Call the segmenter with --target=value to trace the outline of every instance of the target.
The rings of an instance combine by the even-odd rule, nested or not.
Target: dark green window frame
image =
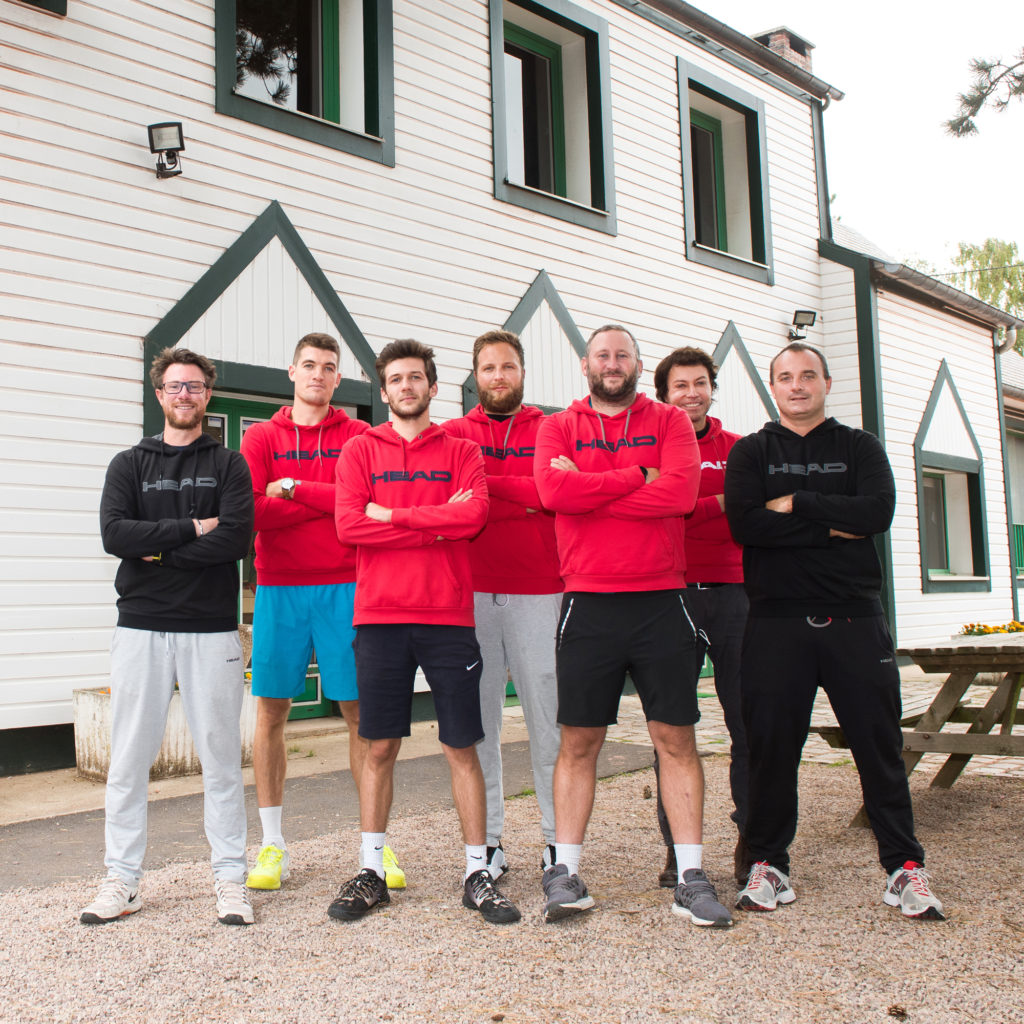
[[[697,238],[701,242],[719,250],[728,251],[723,141],[721,121],[697,110],[690,109],[691,148],[693,156],[693,184],[695,209],[700,209],[706,204],[713,209],[714,237],[708,240]],[[697,169],[698,157],[695,136],[701,132],[708,139],[710,152],[710,181],[703,181]],[[695,230],[698,235],[702,218],[698,216]]]
[[[914,440],[916,489],[918,513],[919,547],[922,581],[922,593],[990,592],[992,588],[990,574],[982,451],[970,423],[946,360],[943,358]],[[928,568],[926,555],[928,531],[924,499],[924,476],[930,470],[962,474],[966,480],[972,568],[972,576],[966,578],[953,571],[932,573]],[[923,447],[942,394],[948,387],[975,453],[973,458],[929,451]]]
[[[394,131],[394,72],[392,0],[363,0],[365,132],[358,132],[340,126],[339,56],[337,45],[339,11],[338,0],[322,0],[322,33],[323,41],[321,80],[324,84],[321,117],[285,109],[234,92],[235,65],[236,0],[215,0],[216,110],[223,114],[389,166],[395,166]]]
[[[544,121],[549,133],[551,192],[564,198],[566,194],[565,141],[565,120],[561,47],[556,44],[517,25],[506,21],[504,27],[504,36],[506,53],[512,47],[536,56],[546,63],[548,71],[547,82],[549,104]]]
[[[773,253],[771,238],[764,101],[680,58],[677,66],[686,257],[694,262],[769,285],[774,284]],[[690,127],[694,113],[703,113],[690,108],[690,89],[743,114],[745,123],[752,259],[708,246],[698,241],[696,227],[696,208],[693,181],[693,157]]]
[[[610,67],[607,21],[567,0],[489,0],[494,170],[494,194],[496,199],[575,224],[614,235],[617,231],[614,191],[614,165],[612,138]],[[586,44],[587,118],[590,146],[589,158],[590,202],[586,205],[558,195],[508,181],[508,144],[504,72],[506,33],[506,10],[520,8],[581,36]],[[563,124],[573,113],[564,107]]]

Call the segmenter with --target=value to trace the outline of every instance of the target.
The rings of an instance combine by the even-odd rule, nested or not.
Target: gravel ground
[[[713,932],[691,926],[669,912],[670,893],[655,886],[661,860],[649,770],[601,782],[581,870],[598,905],[588,916],[553,926],[541,922],[536,802],[530,798],[509,801],[505,844],[514,868],[501,885],[525,913],[522,924],[492,927],[461,907],[461,850],[453,811],[399,818],[389,834],[411,882],[389,907],[356,923],[334,923],[324,913],[338,883],[355,871],[358,835],[344,831],[292,845],[292,875],[280,892],[255,895],[257,925],[248,929],[217,925],[206,863],[180,863],[150,872],[143,882],[143,912],[108,926],[85,928],[76,915],[93,891],[76,882],[0,895],[4,934],[0,957],[0,1020],[7,1022],[224,1022],[417,1021],[526,1023],[675,1021],[729,1024],[796,1022],[878,1022],[1020,1024],[1024,1019],[1024,920],[1019,909],[1020,829],[1024,814],[1024,786],[1017,780],[967,776],[950,791],[931,791],[921,776],[912,779],[919,832],[950,921],[943,923],[910,922],[880,903],[884,880],[869,831],[845,828],[861,799],[854,769],[804,764],[801,777],[802,826],[793,850],[795,905],[764,916],[741,915],[731,931]],[[730,864],[734,835],[727,817],[727,760],[706,758],[708,785],[705,865],[727,904],[736,897]]]

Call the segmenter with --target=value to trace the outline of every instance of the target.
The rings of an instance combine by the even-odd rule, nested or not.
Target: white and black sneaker
[[[142,904],[137,885],[133,886],[115,873],[109,873],[101,884],[95,899],[80,912],[80,923],[89,925],[108,923],[141,910]]]
[[[499,842],[497,846],[487,846],[487,860],[486,869],[489,873],[493,881],[496,881],[509,871],[510,867],[501,843]]]
[[[370,868],[363,868],[357,875],[342,885],[337,896],[328,908],[328,916],[338,920],[353,920],[362,916],[375,907],[388,905],[390,901],[389,891],[385,880]]]
[[[547,844],[542,854],[541,868],[542,872],[553,866],[557,860],[555,844]]]
[[[217,878],[215,882],[216,912],[219,923],[232,926],[247,926],[254,924],[254,911],[246,888],[243,883]]]
[[[493,924],[515,923],[521,919],[521,914],[512,902],[495,888],[492,877],[486,869],[479,869],[467,877],[464,884],[463,904],[466,908],[478,910],[485,920]]]

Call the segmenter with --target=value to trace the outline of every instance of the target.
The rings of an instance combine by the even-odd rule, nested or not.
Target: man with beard
[[[739,886],[745,884],[751,864],[743,833],[747,807],[747,753],[740,698],[740,656],[749,603],[743,586],[742,549],[733,539],[725,516],[723,489],[728,453],[741,436],[724,430],[719,419],[708,415],[717,387],[718,367],[707,351],[689,346],[675,350],[661,361],[653,374],[657,399],[679,407],[689,418],[696,435],[701,457],[700,486],[695,510],[686,518],[685,540],[687,582],[684,601],[696,628],[706,634],[714,670],[716,692],[722,707],[731,742],[730,785],[734,806],[732,817],[739,833],[734,855],[734,876]],[[678,881],[673,842],[658,791],[658,820],[667,849],[666,865],[658,880],[663,887],[675,887]]]
[[[582,366],[591,394],[545,421],[538,436],[534,473],[543,504],[556,513],[556,533],[565,588],[556,639],[558,717],[563,736],[554,776],[556,863],[543,874],[544,920],[555,921],[589,909],[594,904],[578,871],[584,834],[593,807],[597,759],[608,725],[614,724],[627,672],[642,700],[650,736],[659,757],[664,805],[675,846],[679,877],[672,910],[700,926],[729,927],[733,920],[702,869],[703,774],[692,728],[698,719],[696,684],[703,653],[683,600],[685,562],[683,517],[695,506],[700,474],[699,451],[689,419],[673,406],[655,403],[635,390],[642,368],[634,335],[620,325],[604,325],[591,334]]]
[[[355,584],[355,550],[338,543],[334,521],[336,463],[346,441],[370,428],[329,404],[342,378],[339,372],[340,348],[335,337],[313,332],[299,339],[288,374],[294,385],[294,405],[280,408],[269,421],[250,425],[240,445],[252,473],[255,504],[257,590],[253,624],[252,692],[258,701],[253,763],[263,836],[257,861],[246,881],[249,888],[275,891],[289,875],[289,853],[283,837],[282,809],[287,763],[284,732],[293,699],[303,692],[314,647],[325,697],[338,703],[349,729],[349,766],[358,792],[365,744],[359,736],[352,621]],[[390,849],[385,851],[389,885],[404,888],[404,878]]]
[[[825,416],[825,406],[832,382],[823,353],[806,343],[792,342],[775,355],[769,366],[769,380],[780,418],[737,442],[730,454],[725,481],[725,509],[735,539],[743,545],[744,580],[751,607],[742,647],[742,708],[749,748],[749,804],[745,835],[755,862],[736,903],[741,910],[768,913],[797,899],[790,882],[789,848],[797,828],[799,763],[817,690],[824,688],[853,755],[861,781],[864,803],[887,879],[882,901],[911,919],[944,920],[943,905],[930,889],[922,848],[915,835],[911,797],[902,755],[900,675],[880,599],[882,573],[873,538],[891,526],[896,498],[893,474],[879,438]],[[830,879],[837,902],[850,897]]]
[[[360,735],[369,741],[360,786],[361,871],[342,887],[327,913],[337,920],[352,920],[390,902],[383,861],[395,763],[403,737],[410,734],[412,700],[416,668],[422,667],[433,696],[441,744],[451,772],[452,793],[466,846],[463,904],[496,925],[520,920],[518,909],[495,889],[486,865],[485,790],[475,745],[483,737],[479,697],[481,656],[474,632],[472,576],[468,543],[486,524],[488,501],[483,460],[478,446],[451,436],[429,421],[429,405],[437,390],[433,350],[411,339],[387,344],[376,361],[382,396],[391,409],[391,420],[349,441],[337,466],[336,525],[340,541],[356,546],[355,652],[360,708]]]
[[[509,868],[502,845],[504,814],[500,736],[509,672],[522,707],[529,737],[535,790],[540,810],[545,849],[541,859],[542,870],[553,863],[555,833],[552,778],[559,747],[553,641],[562,591],[554,532],[554,516],[542,509],[533,474],[535,436],[545,416],[539,409],[523,404],[525,367],[522,343],[514,333],[498,329],[479,336],[473,345],[473,370],[480,402],[467,416],[443,424],[447,432],[478,444],[483,455],[490,503],[486,528],[471,543],[476,633],[484,661],[479,694],[485,736],[477,748],[487,788],[487,821],[488,869],[495,880]]]
[[[140,910],[139,884],[146,845],[149,770],[162,743],[169,703],[177,685],[203,772],[206,835],[210,843],[218,921],[227,925],[252,925],[253,911],[244,886],[246,823],[241,766],[240,716],[244,684],[241,646],[237,630],[239,579],[237,562],[248,550],[253,522],[252,484],[244,458],[201,432],[216,373],[213,362],[189,350],[167,348],[153,360],[150,376],[165,417],[164,431],[115,456],[108,469],[101,498],[100,515],[103,549],[121,559],[116,578],[118,617],[111,648],[111,694],[112,718],[105,826],[107,874],[94,901],[81,911],[82,924],[107,923]]]

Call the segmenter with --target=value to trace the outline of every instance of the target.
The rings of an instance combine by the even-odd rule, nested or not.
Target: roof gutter
[[[629,0],[627,5],[634,8],[649,7],[705,34],[709,39],[743,55],[755,63],[768,69],[824,101],[826,105],[832,100],[842,100],[844,93],[744,34],[682,0]]]
[[[1006,331],[1005,340],[997,351],[1006,352],[1014,343],[1017,331],[1024,328],[1024,321],[960,290],[905,265],[870,260],[872,277],[877,282],[890,282],[990,328],[1001,327]]]

